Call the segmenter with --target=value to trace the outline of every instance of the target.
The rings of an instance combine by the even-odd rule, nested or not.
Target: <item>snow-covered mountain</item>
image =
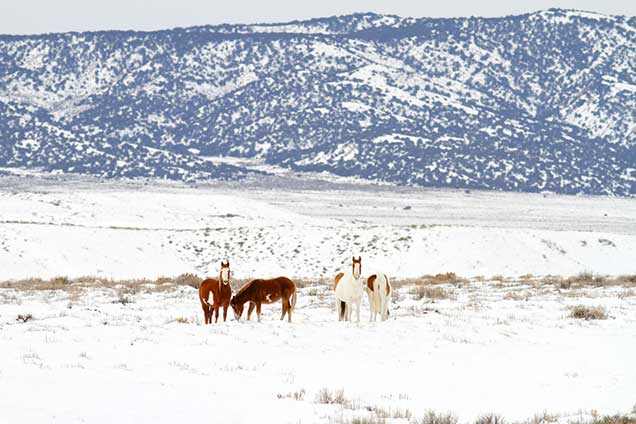
[[[601,15],[579,11],[550,10],[542,12],[501,18],[413,19],[367,13],[282,24],[208,26],[152,32],[99,32],[0,37],[0,166],[46,169],[111,177],[145,176],[178,179],[236,178],[253,171],[239,165],[208,160],[212,155],[254,158],[298,171],[327,171],[334,174],[411,185],[623,195],[636,194],[636,18]]]

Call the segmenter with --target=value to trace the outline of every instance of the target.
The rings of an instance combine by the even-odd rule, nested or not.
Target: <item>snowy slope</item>
[[[565,423],[577,419],[590,419],[592,414],[629,413],[636,399],[636,369],[633,365],[636,334],[636,296],[625,287],[591,288],[565,291],[531,282],[471,282],[461,287],[442,286],[453,298],[434,301],[413,299],[407,286],[399,290],[389,322],[367,323],[366,298],[361,324],[337,322],[328,285],[301,289],[293,324],[278,321],[280,305],[265,306],[262,324],[231,321],[217,325],[202,326],[196,289],[189,287],[156,290],[152,287],[128,295],[129,303],[121,304],[117,289],[27,292],[0,288],[0,408],[3,422],[33,423],[194,422],[206,416],[210,421],[228,423],[346,423],[354,417],[372,417],[374,408],[411,413],[414,419],[424,416],[427,410],[458,415],[460,424],[473,423],[478,416],[496,412],[512,422],[524,422],[536,414],[552,416],[549,422]],[[579,304],[605,307],[610,318],[600,321],[580,321],[568,317],[571,306]],[[321,389],[343,392],[343,404],[320,404]],[[24,324],[16,322],[16,315],[32,313],[34,319]],[[407,419],[388,419],[387,424],[409,424]],[[294,392],[303,393],[301,400],[293,400]]]
[[[149,32],[110,32],[53,34],[30,36],[0,36],[0,166],[44,169],[109,177],[153,177],[177,180],[210,179],[239,179],[251,173],[246,167],[212,163],[205,157],[222,156],[259,159],[268,164],[303,171],[324,171],[337,175],[419,186],[623,195],[636,194],[636,35],[636,18],[555,9],[526,15],[487,19],[414,19],[372,14],[360,14],[273,25],[222,25]]]
[[[636,201],[627,199],[529,194],[419,190],[357,185],[344,188],[264,189],[256,184],[237,186],[225,184],[195,189],[172,186],[149,187],[139,184],[45,186],[26,179],[30,187],[12,184],[0,191],[0,279],[39,277],[97,275],[117,278],[171,276],[187,272],[203,275],[215,274],[218,261],[230,257],[235,275],[242,277],[285,274],[298,277],[330,279],[355,253],[364,256],[366,267],[379,267],[393,277],[412,277],[449,271],[465,276],[573,274],[585,271],[616,275],[636,272]]]

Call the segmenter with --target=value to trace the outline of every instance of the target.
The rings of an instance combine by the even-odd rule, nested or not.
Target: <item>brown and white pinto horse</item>
[[[382,321],[388,320],[391,296],[391,286],[388,277],[382,273],[376,273],[371,275],[367,279],[367,284],[366,289],[370,307],[370,321],[375,321],[379,312]]]
[[[353,306],[356,306],[357,321],[360,322],[360,308],[362,296],[366,282],[361,278],[362,264],[360,255],[358,258],[352,257],[352,265],[351,272],[342,272],[337,274],[334,281],[334,289],[336,308],[339,320],[351,321]]]
[[[273,303],[279,300],[282,300],[282,312],[281,319],[282,321],[287,313],[288,321],[291,322],[292,311],[295,307],[297,296],[295,283],[287,277],[278,277],[273,279],[256,279],[249,282],[239,289],[235,296],[231,300],[231,305],[234,311],[236,320],[240,319],[246,302],[250,303],[247,315],[249,321],[254,308],[256,308],[258,322],[261,322],[261,305]]]
[[[223,320],[226,321],[228,308],[232,294],[232,290],[230,284],[230,266],[229,261],[222,261],[219,279],[206,279],[200,284],[199,291],[199,296],[202,308],[204,312],[205,324],[212,324],[212,313],[214,310],[215,318],[215,322],[218,322],[219,310],[222,305],[223,309]]]

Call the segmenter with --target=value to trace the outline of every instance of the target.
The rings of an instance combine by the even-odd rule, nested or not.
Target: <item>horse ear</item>
[[[352,256],[352,261],[355,261],[355,256]]]
[[[361,261],[361,256],[359,256],[358,259],[358,261]]]

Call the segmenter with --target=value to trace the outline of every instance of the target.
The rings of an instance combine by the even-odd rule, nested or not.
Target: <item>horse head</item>
[[[230,280],[230,267],[229,260],[221,261],[220,281],[225,285],[229,284]]]
[[[236,320],[239,321],[242,315],[244,307],[243,303],[237,301],[236,296],[231,297],[230,305],[233,309],[234,315]]]
[[[361,275],[361,258],[359,255],[357,259],[353,255],[352,260],[352,273],[354,277],[354,278],[359,279]]]

